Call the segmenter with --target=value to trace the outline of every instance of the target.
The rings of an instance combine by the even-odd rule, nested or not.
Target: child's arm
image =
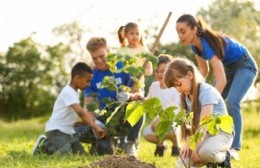
[[[105,130],[104,130],[98,126],[97,126],[95,122],[95,118],[93,116],[90,112],[87,112],[87,110],[82,108],[79,104],[73,104],[71,105],[74,110],[75,110],[78,115],[83,121],[86,124],[93,128],[96,133],[96,135],[100,138],[104,137],[106,135]]]
[[[145,76],[151,76],[153,73],[153,67],[151,61],[150,61],[147,59],[146,59],[143,66],[145,71]]]

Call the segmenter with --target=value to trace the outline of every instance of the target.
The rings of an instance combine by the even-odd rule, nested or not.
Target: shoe
[[[156,146],[155,153],[154,151],[154,156],[156,156],[163,157],[165,152],[167,148],[166,146]]]
[[[128,156],[132,156],[136,157],[137,156],[137,152],[135,144],[136,143],[128,142],[126,144],[126,152]]]
[[[32,151],[32,155],[39,154],[39,153],[43,153],[44,146],[43,148],[43,146],[46,139],[47,139],[45,135],[40,135],[38,138]]]
[[[172,146],[171,156],[179,156],[179,151],[180,149],[178,147],[174,146]]]
[[[226,155],[226,157],[224,161],[221,163],[217,165],[220,166],[222,168],[231,168],[232,167],[231,164],[231,156],[229,152],[227,150]]]
[[[232,159],[237,160],[238,162],[239,158],[238,150],[231,148],[233,149],[229,149],[231,150],[229,151]]]

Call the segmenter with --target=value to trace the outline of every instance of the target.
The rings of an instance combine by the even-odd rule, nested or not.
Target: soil
[[[90,164],[83,168],[156,168],[154,165],[137,160],[135,157],[131,156],[122,156],[112,155],[107,157],[106,157],[101,160],[96,161]]]

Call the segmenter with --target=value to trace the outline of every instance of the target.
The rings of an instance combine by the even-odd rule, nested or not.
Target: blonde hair
[[[93,52],[103,47],[107,47],[107,43],[105,38],[101,37],[92,37],[88,42],[86,46],[86,47],[89,52]]]
[[[127,42],[126,39],[125,34],[130,31],[130,30],[135,28],[139,30],[139,28],[137,24],[132,22],[127,23],[125,26],[120,26],[120,28],[118,30],[118,35],[119,41],[122,47],[123,47],[127,46]],[[142,35],[139,42],[143,47],[143,40]]]
[[[202,76],[199,72],[197,68],[190,60],[183,58],[174,58],[170,64],[169,64],[165,73],[164,80],[165,83],[167,87],[173,87],[178,86],[178,79],[185,77],[190,71],[193,75],[192,82],[192,88],[191,86],[193,99],[192,102],[192,109],[190,109],[194,112],[194,116],[192,122],[192,128],[191,130],[187,129],[185,125],[182,126],[182,135],[184,139],[188,134],[193,133],[195,132],[199,124],[200,120],[200,104],[198,99],[200,83],[201,82],[205,81],[204,80]],[[184,93],[181,96],[182,109],[183,107],[186,111],[187,110],[187,106]]]

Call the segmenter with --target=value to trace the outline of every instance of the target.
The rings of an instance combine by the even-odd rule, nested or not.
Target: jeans
[[[250,54],[251,53],[245,53],[239,60],[232,64],[224,66],[227,80],[227,83],[222,93],[222,96],[226,102],[227,109],[229,113],[232,117],[234,122],[234,129],[235,135],[233,143],[231,147],[238,150],[241,149],[242,143],[242,124],[243,126],[242,114],[240,104],[247,92],[254,82],[256,76],[258,71],[258,69],[254,59],[253,58]]]
[[[71,153],[76,154],[86,154],[85,150],[84,149],[81,145],[77,136],[64,133],[59,130],[54,130],[46,132],[47,138],[45,142],[44,143],[44,151],[48,154],[52,154],[56,153],[63,154],[67,154]]]

